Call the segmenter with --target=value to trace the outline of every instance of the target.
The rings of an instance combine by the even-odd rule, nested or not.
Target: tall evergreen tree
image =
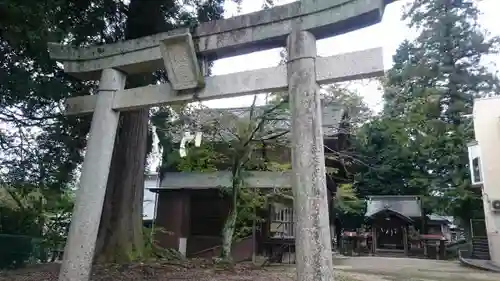
[[[144,244],[142,234],[142,210],[144,186],[144,177],[146,165],[146,159],[151,143],[148,139],[149,132],[149,109],[144,109],[121,113],[121,120],[111,166],[107,187],[106,197],[102,216],[96,253],[96,258],[101,261],[121,262],[142,256],[142,248]],[[132,39],[167,31],[177,27],[194,25],[201,21],[215,20],[222,17],[224,0],[198,1],[193,2],[194,13],[188,11],[183,4],[175,1],[137,0],[131,0],[128,9],[125,33],[125,39]],[[158,75],[153,73],[128,77],[127,87],[138,87],[155,83],[158,79]],[[149,17],[144,17],[145,13]]]
[[[447,0],[416,0],[408,6],[403,18],[409,22],[409,26],[418,30],[421,34],[412,42],[406,41],[402,43],[394,57],[394,65],[386,77],[384,96],[385,106],[380,120],[368,126],[367,130],[373,133],[365,137],[373,143],[367,149],[375,159],[374,163],[386,168],[378,172],[376,166],[373,175],[367,174],[365,169],[363,181],[369,186],[373,178],[379,182],[381,178],[386,182],[399,182],[413,192],[425,195],[437,204],[427,205],[437,210],[455,215],[466,221],[473,216],[480,215],[482,211],[479,195],[470,188],[467,149],[466,144],[473,139],[473,125],[469,116],[472,112],[474,98],[498,94],[500,87],[499,79],[481,63],[484,56],[498,51],[499,38],[487,38],[485,31],[481,29],[478,23],[479,10],[471,1]],[[379,146],[382,152],[373,150],[375,140],[380,139],[380,135],[388,142],[386,148],[381,143]],[[400,149],[396,149],[389,143],[399,143]],[[402,149],[408,157],[402,157]]]

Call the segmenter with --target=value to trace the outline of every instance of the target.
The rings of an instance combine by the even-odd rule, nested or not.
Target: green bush
[[[23,267],[33,256],[34,247],[32,241],[33,240],[31,237],[15,235],[0,235],[0,269],[13,269]]]
[[[40,249],[37,245],[39,241],[38,241],[32,237],[38,237],[41,232],[41,228],[39,225],[39,217],[36,213],[29,210],[14,210],[10,208],[0,207],[0,269],[11,268],[18,268],[23,266],[27,263],[34,259],[39,255]]]
[[[71,211],[73,207],[73,193],[69,192],[62,193],[56,192],[51,193],[47,191],[43,194],[39,188],[6,188],[0,186],[0,269],[5,268],[18,268],[23,266],[27,263],[39,263],[52,262],[60,256],[60,252],[63,250],[71,217]]]

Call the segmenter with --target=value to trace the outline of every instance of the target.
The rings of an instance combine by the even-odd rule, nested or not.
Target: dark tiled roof
[[[204,134],[203,140],[206,141],[212,138],[216,140],[229,140],[233,139],[238,135],[237,131],[238,125],[248,121],[250,117],[250,107],[245,108],[208,108],[194,109],[188,114],[181,117],[174,127],[169,127],[169,132],[175,143],[179,141],[184,132],[189,131],[193,132],[201,130]],[[271,113],[267,114],[268,118],[261,134],[267,136],[276,134],[285,133],[284,137],[286,137],[290,128],[290,114],[289,110],[281,109],[276,109]],[[322,119],[324,136],[332,136],[338,134],[340,125],[346,116],[345,110],[340,106],[332,104],[323,107],[323,115]],[[255,107],[252,120],[258,120],[270,106]],[[224,128],[214,133],[212,128]]]
[[[397,212],[404,216],[412,218],[415,217],[420,217],[422,213],[419,196],[371,196],[367,201],[367,209],[365,215],[366,217],[371,216],[383,210],[388,209],[394,212]]]
[[[441,222],[448,224],[452,224],[454,220],[453,216],[444,216],[436,214],[429,214],[428,216],[427,214],[428,219],[432,221]]]
[[[212,189],[222,187],[230,187],[232,180],[231,171],[217,171],[215,172],[167,172],[163,174],[163,178],[160,185],[157,189]],[[252,171],[245,178],[245,187],[256,188],[291,188],[291,171],[283,172],[257,171]]]

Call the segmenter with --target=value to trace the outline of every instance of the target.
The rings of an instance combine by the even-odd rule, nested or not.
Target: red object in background
[[[357,233],[356,232],[344,231],[342,236],[347,237],[352,237],[357,236]]]
[[[421,234],[420,237],[421,239],[428,240],[446,240],[446,239],[443,235],[439,234]]]

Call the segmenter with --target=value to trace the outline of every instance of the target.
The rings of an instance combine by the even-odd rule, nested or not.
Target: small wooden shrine
[[[387,252],[394,253],[401,253],[405,255],[409,255],[410,236],[410,231],[416,227],[421,226],[423,221],[423,217],[420,198],[416,196],[370,196],[367,201],[367,210],[365,214],[366,223],[369,227],[371,236],[371,252],[375,254]]]
[[[354,231],[344,231],[342,234],[342,245],[341,250],[343,254],[348,255],[365,255],[363,254],[403,257],[407,256],[442,259],[446,259],[446,243],[451,241],[451,235],[449,229],[450,221],[439,219],[443,216],[429,215],[425,215],[422,209],[420,196],[370,196],[367,200],[367,207],[365,215],[365,226]]]

